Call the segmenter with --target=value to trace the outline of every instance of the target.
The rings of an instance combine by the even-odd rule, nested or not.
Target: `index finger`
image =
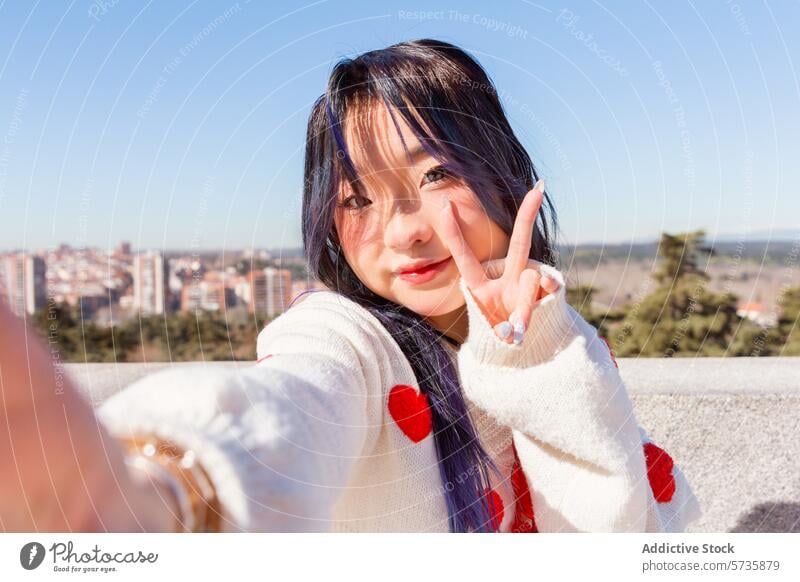
[[[462,233],[457,221],[457,210],[448,197],[444,197],[442,211],[442,238],[449,249],[458,269],[469,288],[474,288],[487,279],[484,269],[467,244]]]
[[[528,266],[533,227],[540,208],[543,201],[544,181],[540,179],[526,195],[519,208],[510,240],[508,253],[505,264],[504,275],[508,275],[513,281],[517,281],[521,273]]]

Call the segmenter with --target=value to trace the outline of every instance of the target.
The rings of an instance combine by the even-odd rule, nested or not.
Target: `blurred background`
[[[490,73],[516,133],[530,153],[558,209],[561,268],[567,276],[570,302],[607,338],[617,357],[800,356],[800,166],[800,82],[796,65],[800,44],[791,24],[800,21],[798,3],[586,2],[384,2],[224,2],[140,3],[96,0],[58,4],[4,2],[0,9],[0,293],[18,314],[29,319],[62,362],[129,362],[254,359],[256,333],[303,292],[320,286],[306,271],[300,236],[300,207],[305,121],[336,60],[404,40],[431,37],[453,42],[473,54]]]

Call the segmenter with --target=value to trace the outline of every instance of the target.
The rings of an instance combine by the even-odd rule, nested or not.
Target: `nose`
[[[425,243],[430,240],[434,231],[432,209],[430,204],[423,204],[421,198],[417,197],[413,199],[396,200],[388,216],[384,231],[385,243],[387,247],[400,250],[408,250],[418,243]]]

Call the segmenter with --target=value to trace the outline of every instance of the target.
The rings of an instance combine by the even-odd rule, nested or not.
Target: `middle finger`
[[[518,211],[509,245],[509,250],[506,260],[504,271],[512,281],[518,281],[520,274],[528,266],[533,226],[543,200],[544,181],[540,179],[535,185],[533,189],[527,193]]]

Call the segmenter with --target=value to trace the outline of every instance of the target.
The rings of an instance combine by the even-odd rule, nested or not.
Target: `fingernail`
[[[512,325],[508,321],[504,321],[494,327],[500,337],[505,340],[512,332]]]
[[[534,189],[538,189],[540,192],[544,192],[545,185],[543,179],[539,179],[534,186]]]
[[[441,209],[444,209],[448,207],[450,203],[449,197],[445,196],[444,195],[441,199]]]
[[[522,343],[524,335],[525,329],[525,324],[519,319],[515,319],[513,326],[514,334],[514,343],[518,344]]]

